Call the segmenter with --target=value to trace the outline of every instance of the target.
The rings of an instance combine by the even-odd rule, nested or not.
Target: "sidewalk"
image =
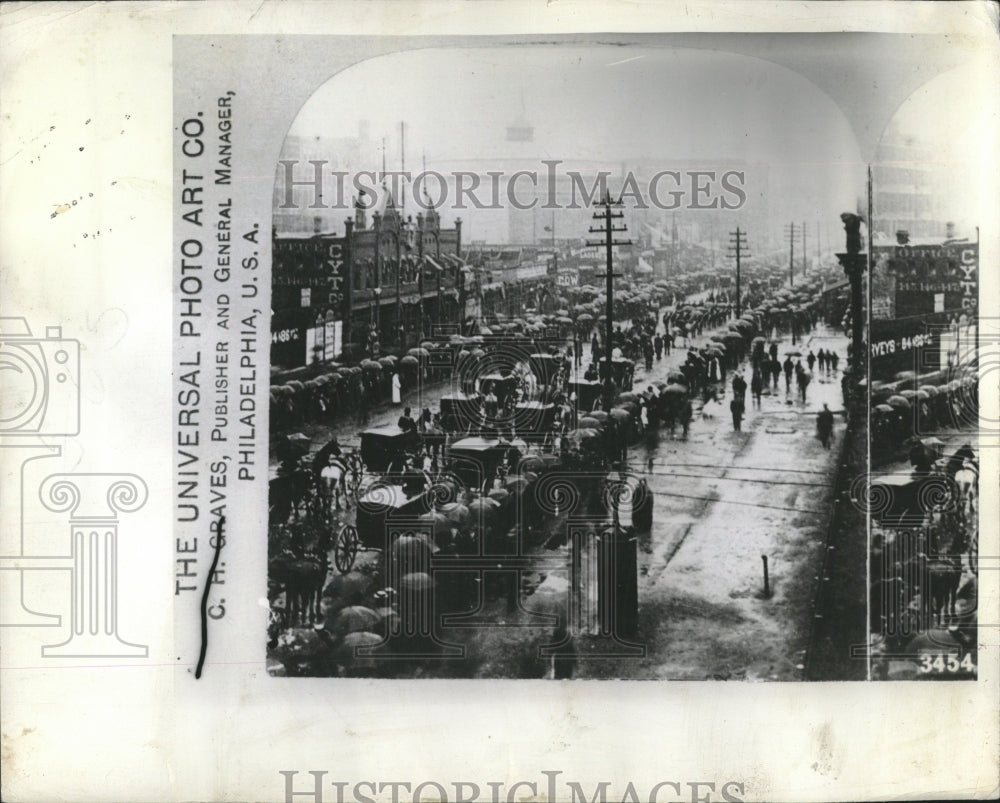
[[[842,408],[839,375],[813,380],[804,405],[797,400],[795,386],[787,399],[782,378],[777,394],[764,396],[760,411],[748,407],[743,433],[733,433],[727,403],[724,418],[695,417],[688,441],[662,435],[652,447],[631,449],[631,470],[647,478],[655,499],[653,532],[640,543],[640,629],[648,650],[645,661],[581,662],[579,677],[801,680],[813,614],[812,607],[823,559],[825,535],[832,506],[837,456],[846,427],[838,415],[832,447],[824,450],[815,434],[815,413],[826,402],[835,411]],[[806,349],[831,346],[843,355],[847,339],[822,331],[806,341]],[[763,555],[768,557],[770,595],[763,595]]]

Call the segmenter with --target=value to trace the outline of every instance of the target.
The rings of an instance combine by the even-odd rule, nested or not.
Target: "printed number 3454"
[[[960,671],[974,672],[976,667],[970,652],[960,659],[956,654],[921,654],[921,661],[919,669],[920,673],[956,673]]]

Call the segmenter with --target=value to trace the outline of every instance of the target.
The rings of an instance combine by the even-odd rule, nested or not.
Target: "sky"
[[[360,63],[328,80],[302,108],[289,133],[298,136],[354,137],[365,119],[376,142],[385,137],[388,169],[400,169],[400,121],[405,121],[407,168],[418,171],[423,157],[429,169],[502,169],[503,158],[561,159],[569,165],[613,165],[635,161],[664,169],[682,169],[693,161],[730,165],[733,161],[765,167],[767,204],[772,236],[792,220],[836,221],[841,211],[854,210],[865,193],[865,171],[851,127],[835,103],[808,80],[790,70],[759,58],[699,49],[575,45],[539,46],[469,49],[430,49],[383,56]],[[969,143],[982,141],[976,110],[959,103],[954,126],[927,127],[934,111],[954,102],[965,76],[948,74],[912,97],[896,114],[901,128],[921,133],[949,159],[967,160]],[[505,142],[506,126],[525,121],[535,129],[532,143]],[[348,171],[381,168],[381,155],[374,164],[342,165]]]

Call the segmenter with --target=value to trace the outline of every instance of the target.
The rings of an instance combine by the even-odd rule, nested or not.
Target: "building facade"
[[[450,229],[441,229],[439,214],[433,210],[404,219],[388,195],[383,209],[371,212],[358,203],[354,217],[345,221],[343,234],[322,232],[273,234],[271,366],[281,369],[296,368],[316,361],[404,352],[443,327],[460,327],[466,317],[466,300],[478,295],[473,271],[463,262],[461,219]]]
[[[957,350],[963,337],[968,338],[977,321],[979,253],[978,243],[962,240],[916,245],[904,244],[873,246],[873,267],[871,279],[871,372],[873,379],[885,381],[900,371],[930,372],[957,363]]]

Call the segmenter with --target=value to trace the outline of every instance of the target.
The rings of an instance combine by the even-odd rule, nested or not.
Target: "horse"
[[[345,504],[349,506],[349,498],[346,487],[346,478],[349,470],[346,461],[339,457],[331,457],[320,471],[320,479],[325,497],[328,501],[332,500],[337,511],[341,510],[340,499],[342,493],[345,498]]]
[[[326,551],[298,559],[290,550],[271,560],[268,565],[269,579],[275,586],[285,590],[285,625],[310,624],[319,612],[320,599],[329,567],[329,559]]]
[[[964,459],[961,467],[954,473],[954,479],[959,491],[960,509],[967,521],[971,521],[975,516],[977,511],[978,481],[978,472],[974,463],[968,459]]]
[[[272,537],[281,544],[281,549],[268,562],[268,576],[269,598],[273,601],[283,590],[285,595],[285,625],[308,624],[318,615],[321,596],[329,568],[329,554],[334,534],[325,526],[312,527],[299,524],[286,529],[281,533],[275,533]]]
[[[308,499],[312,479],[309,472],[303,469],[298,469],[290,473],[281,475],[269,481],[269,524],[282,524],[292,517],[297,518],[301,507]]]
[[[945,554],[931,559],[926,562],[926,575],[932,614],[935,623],[943,624],[947,616],[955,616],[957,593],[962,573],[962,567],[958,556]]]

